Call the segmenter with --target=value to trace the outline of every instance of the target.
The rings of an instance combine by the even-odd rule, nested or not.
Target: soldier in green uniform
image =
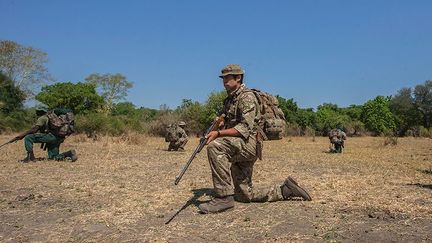
[[[57,136],[50,132],[49,127],[49,119],[47,115],[47,110],[44,108],[36,108],[36,114],[38,118],[36,122],[30,130],[19,135],[14,139],[19,140],[24,139],[24,143],[27,154],[26,158],[20,161],[26,163],[36,160],[34,155],[33,148],[33,143],[40,143],[45,144],[48,151],[48,159],[60,160],[64,160],[66,158],[70,158],[74,163],[78,158],[74,149],[63,153],[59,153],[59,149],[60,145],[64,140],[64,138]]]
[[[207,145],[208,158],[212,174],[214,189],[216,196],[209,202],[203,203],[198,206],[202,213],[216,213],[234,207],[234,201],[247,202],[260,202],[286,200],[290,199],[294,197],[299,197],[305,200],[311,200],[309,194],[302,188],[298,184],[292,177],[288,176],[282,184],[274,185],[268,188],[258,189],[254,187],[252,182],[253,166],[257,158],[257,142],[258,122],[261,116],[258,102],[255,96],[243,83],[244,72],[238,64],[230,64],[222,69],[220,77],[229,96],[224,100],[224,106],[223,113],[226,117],[219,123],[221,130],[210,132],[207,136]]]

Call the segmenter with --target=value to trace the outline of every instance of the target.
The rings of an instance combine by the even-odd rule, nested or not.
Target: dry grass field
[[[282,182],[286,176],[291,175],[310,192],[313,202],[287,201],[268,203],[236,203],[236,208],[220,214],[204,215],[198,213],[197,204],[210,198],[212,183],[205,149],[200,153],[178,186],[174,186],[174,179],[197,145],[199,139],[193,138],[186,147],[186,152],[166,152],[167,145],[162,138],[149,138],[134,136],[127,138],[102,137],[97,142],[78,135],[68,138],[62,146],[62,150],[73,148],[78,151],[79,159],[76,163],[42,160],[27,164],[17,163],[25,155],[22,142],[11,144],[0,149],[0,242],[207,242],[211,241],[230,242],[310,241],[347,242],[358,241],[367,242],[386,241],[407,242],[432,241],[432,140],[419,138],[399,138],[397,145],[384,145],[384,138],[348,138],[344,154],[328,154],[328,139],[323,137],[311,138],[289,138],[265,143],[264,160],[256,162],[253,181],[257,187]],[[36,157],[44,157],[46,153],[36,148]],[[0,142],[6,142],[11,136],[0,136]],[[169,224],[164,224],[177,213]]]

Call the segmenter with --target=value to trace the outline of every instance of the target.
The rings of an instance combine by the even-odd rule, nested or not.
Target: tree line
[[[50,109],[61,107],[73,110],[76,115],[78,132],[86,133],[89,137],[99,134],[120,135],[132,132],[143,133],[153,135],[163,135],[168,124],[186,121],[188,133],[200,134],[211,122],[222,107],[222,102],[226,95],[225,91],[213,92],[209,94],[207,100],[202,103],[188,99],[183,99],[179,107],[171,108],[163,104],[157,109],[142,107],[137,107],[132,103],[125,100],[128,90],[134,86],[123,74],[102,74],[94,73],[87,76],[84,80],[72,82],[56,82],[45,67],[47,60],[47,54],[40,50],[30,47],[26,47],[11,41],[0,41],[0,132],[17,132],[29,128],[34,121],[34,108],[26,108],[23,103],[27,100],[34,99]],[[360,105],[351,105],[347,107],[339,107],[335,104],[329,103],[324,103],[315,108],[300,108],[294,100],[276,95],[287,122],[286,135],[295,136],[326,135],[329,130],[336,127],[345,130],[349,136],[376,135],[419,136],[432,137],[431,121],[432,117],[432,81],[428,80],[413,87],[404,87],[392,96],[378,96]]]

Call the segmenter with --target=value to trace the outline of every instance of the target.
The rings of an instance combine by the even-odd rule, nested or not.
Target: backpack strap
[[[264,102],[262,98],[259,94],[260,91],[256,89],[245,89],[244,92],[252,92],[256,98],[260,107],[261,119],[259,122],[262,122],[263,116],[261,116],[265,113],[265,109]],[[257,124],[256,129],[257,127],[257,136],[258,134],[261,135],[256,137],[260,140],[268,140],[268,138],[260,124]]]

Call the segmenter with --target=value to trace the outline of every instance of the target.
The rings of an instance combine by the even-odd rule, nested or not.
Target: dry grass
[[[95,140],[80,135],[68,138],[62,149],[77,149],[80,159],[74,163],[67,162],[41,161],[29,164],[16,163],[24,154],[22,143],[9,145],[0,150],[1,177],[0,182],[0,241],[26,241],[59,242],[70,241],[87,242],[198,241],[310,241],[430,241],[432,229],[432,174],[426,172],[432,169],[432,139],[400,138],[395,146],[385,146],[382,138],[352,138],[348,140],[343,154],[327,154],[328,138],[306,138],[292,137],[279,141],[265,142],[264,161],[258,161],[255,167],[254,180],[257,187],[280,183],[287,175],[293,175],[299,183],[309,190],[314,200],[310,202],[292,201],[269,203],[236,204],[236,209],[221,214],[209,215],[199,215],[194,204],[209,198],[211,178],[205,150],[198,156],[178,186],[174,186],[174,178],[187,160],[199,141],[193,138],[188,145],[186,152],[167,152],[164,139],[133,134],[124,138],[100,137]],[[165,222],[183,206],[186,206],[167,226]],[[45,157],[44,151],[36,150],[37,157]],[[10,137],[1,136],[0,142],[6,142]]]

